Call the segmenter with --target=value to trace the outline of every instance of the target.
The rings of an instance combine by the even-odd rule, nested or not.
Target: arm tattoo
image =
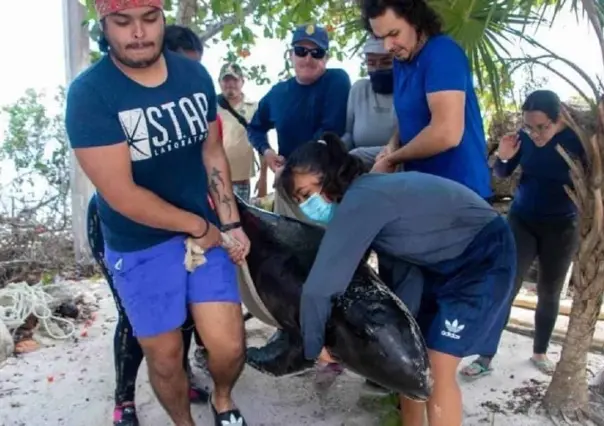
[[[225,184],[224,181],[220,175],[221,172],[215,167],[214,166],[211,173],[211,177],[212,181],[218,181],[224,188]]]
[[[210,190],[215,193],[219,203],[225,205],[228,210],[228,214],[229,218],[232,215],[233,209],[232,205],[233,199],[224,193],[225,184],[220,171],[214,166],[210,175],[210,183],[209,181]],[[223,190],[221,191],[219,190],[219,186],[222,186]]]
[[[225,194],[220,202],[226,205],[228,209],[228,216],[231,217],[232,213],[232,208],[231,203],[233,200]]]
[[[209,183],[210,190],[217,195],[219,195],[218,186],[214,179],[211,179]]]

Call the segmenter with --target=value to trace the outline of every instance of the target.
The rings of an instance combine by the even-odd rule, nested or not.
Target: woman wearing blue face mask
[[[342,139],[348,151],[362,160],[368,167],[372,168],[376,157],[388,143],[395,132],[397,124],[393,104],[393,56],[384,49],[383,41],[370,36],[363,48],[365,64],[369,78],[360,79],[352,86],[348,101],[346,131]]]
[[[311,219],[325,223],[326,230],[312,268],[302,290],[300,318],[305,355],[308,359],[328,358],[323,347],[326,322],[330,316],[333,297],[345,291],[359,263],[368,249],[372,249],[381,257],[388,257],[391,261],[390,276],[382,276],[385,284],[391,288],[416,316],[427,345],[434,382],[433,393],[426,404],[401,398],[402,424],[414,426],[423,424],[426,408],[430,425],[460,425],[462,421],[461,393],[457,381],[457,368],[462,358],[496,348],[504,328],[515,272],[516,255],[513,236],[505,220],[480,196],[462,184],[438,176],[416,172],[387,174],[369,173],[359,159],[349,155],[336,135],[324,134],[323,140],[302,145],[288,157],[280,179],[281,189],[298,202],[303,212]]]

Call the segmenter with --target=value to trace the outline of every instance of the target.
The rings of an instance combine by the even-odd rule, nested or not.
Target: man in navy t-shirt
[[[209,368],[215,383],[211,403],[216,425],[246,424],[231,400],[231,391],[243,367],[244,353],[244,331],[234,262],[241,263],[249,251],[249,241],[242,230],[230,182],[229,168],[216,128],[216,97],[212,80],[203,66],[179,54],[162,50],[165,22],[161,0],[95,0],[109,54],[81,74],[70,86],[67,100],[66,125],[69,139],[79,163],[98,191],[98,207],[106,243],[105,257],[114,279],[114,284],[147,360],[151,385],[175,425],[194,425],[190,412],[187,379],[182,364],[183,345],[180,330],[190,306],[197,328],[209,353]],[[205,251],[206,263],[190,273],[184,268],[185,241],[188,237]],[[219,226],[238,243],[228,252],[222,248]],[[216,208],[215,214],[208,203],[208,186]]]
[[[426,24],[419,28],[409,24],[404,17],[386,4],[402,2],[383,2],[386,13],[375,19],[371,19],[370,31],[383,40],[386,48],[395,55],[394,68],[394,104],[399,124],[398,137],[393,138],[390,144],[374,167],[374,171],[392,171],[396,165],[402,164],[405,169],[438,175],[462,183],[486,199],[492,196],[484,130],[478,101],[474,88],[469,62],[462,48],[450,37],[441,33],[441,26],[438,20],[424,19]]]
[[[329,38],[326,29],[320,26],[310,24],[299,26],[294,30],[292,38],[291,58],[295,76],[277,84],[260,100],[257,110],[249,124],[248,133],[250,143],[264,158],[269,168],[277,174],[287,157],[299,146],[318,137],[328,130],[342,136],[346,130],[347,103],[351,86],[350,78],[343,69],[327,69]],[[279,214],[297,218],[304,221],[308,219],[299,211],[296,203],[292,202],[282,191],[276,191],[274,211]],[[277,134],[278,153],[269,146],[267,135],[271,129],[275,129]]]

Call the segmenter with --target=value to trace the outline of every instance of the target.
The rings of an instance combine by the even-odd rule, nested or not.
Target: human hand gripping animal
[[[205,250],[196,243],[194,238],[190,237],[186,239],[185,244],[186,249],[184,263],[186,270],[191,273],[198,267],[206,263]],[[230,253],[232,249],[240,245],[237,241],[225,233],[221,233],[221,245]]]

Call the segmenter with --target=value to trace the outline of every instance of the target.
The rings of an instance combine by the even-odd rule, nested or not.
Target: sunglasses
[[[310,49],[306,47],[302,46],[294,46],[293,51],[296,56],[302,58],[306,57],[310,53],[311,57],[315,59],[323,59],[326,55],[326,50],[319,48],[314,48]]]

